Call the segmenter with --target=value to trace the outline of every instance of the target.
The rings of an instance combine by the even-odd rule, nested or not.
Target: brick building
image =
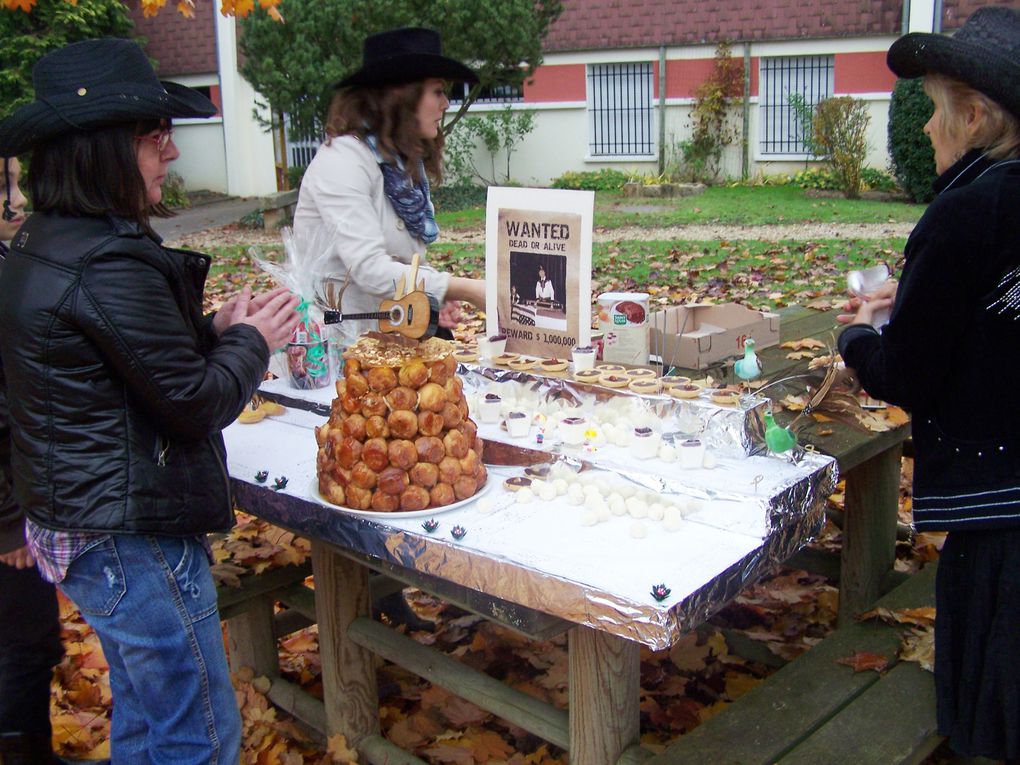
[[[137,0],[128,3],[136,28],[136,34],[146,39],[145,50],[155,64],[159,76],[201,90],[218,106],[220,112],[210,120],[179,120],[175,122],[175,141],[181,150],[181,157],[172,168],[183,177],[187,188],[218,191],[238,196],[257,196],[277,191],[273,137],[252,117],[256,93],[238,72],[237,34],[235,20],[217,13],[218,0],[201,0],[195,3],[194,18],[184,18],[170,4],[153,18],[144,18]]]
[[[514,108],[535,109],[537,127],[516,150],[512,162],[514,181],[541,184],[569,170],[595,170],[605,167],[655,173],[690,133],[689,116],[697,87],[712,70],[716,44],[730,42],[733,57],[744,62],[749,98],[734,108],[736,129],[746,135],[746,151],[734,144],[724,154],[722,175],[733,177],[761,172],[788,172],[803,168],[810,159],[800,138],[795,112],[789,102],[789,94],[800,93],[809,105],[833,95],[849,95],[867,102],[871,116],[868,165],[887,167],[886,134],[890,93],[896,79],[886,67],[885,54],[891,43],[906,31],[954,31],[984,0],[731,0],[709,3],[699,0],[564,0],[564,11],[551,28],[544,45],[544,63],[512,101]],[[1018,0],[992,0],[992,4],[1020,7]],[[475,111],[503,107],[499,105],[477,105]]]

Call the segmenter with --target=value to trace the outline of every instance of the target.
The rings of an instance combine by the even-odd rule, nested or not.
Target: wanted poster
[[[507,337],[506,351],[534,357],[568,359],[574,345],[589,345],[591,330],[591,258],[594,192],[517,188],[489,188],[486,221],[486,268],[487,334]]]

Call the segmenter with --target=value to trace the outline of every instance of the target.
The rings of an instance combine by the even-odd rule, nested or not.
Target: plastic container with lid
[[[606,292],[598,296],[599,313],[599,328],[604,334],[603,359],[608,362],[636,365],[647,365],[649,360],[648,293],[634,292]]]

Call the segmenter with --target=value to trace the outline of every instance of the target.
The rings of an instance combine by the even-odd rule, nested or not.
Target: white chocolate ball
[[[516,502],[519,504],[527,504],[535,500],[534,492],[529,487],[523,487],[515,493]]]

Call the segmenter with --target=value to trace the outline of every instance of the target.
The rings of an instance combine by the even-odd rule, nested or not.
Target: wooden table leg
[[[569,682],[569,761],[578,765],[614,765],[626,747],[639,741],[639,710],[640,652],[638,643],[579,625],[568,632]]]
[[[358,617],[371,615],[367,568],[335,552],[326,544],[312,538],[311,545],[315,592],[315,606],[318,629],[327,730],[327,735],[343,734],[348,744],[354,747],[363,737],[379,733],[379,711],[374,654],[349,640],[347,633],[349,625]]]
[[[842,626],[851,622],[856,615],[866,610],[881,594],[881,585],[884,578],[893,568],[895,560],[896,531],[901,467],[902,445],[897,445],[860,464],[846,474],[845,513],[842,544],[838,624]]]
[[[255,598],[246,611],[226,620],[228,640],[230,668],[235,673],[243,667],[250,667],[256,676],[265,676],[272,679],[279,675],[279,656],[273,629],[273,602],[267,595]]]

